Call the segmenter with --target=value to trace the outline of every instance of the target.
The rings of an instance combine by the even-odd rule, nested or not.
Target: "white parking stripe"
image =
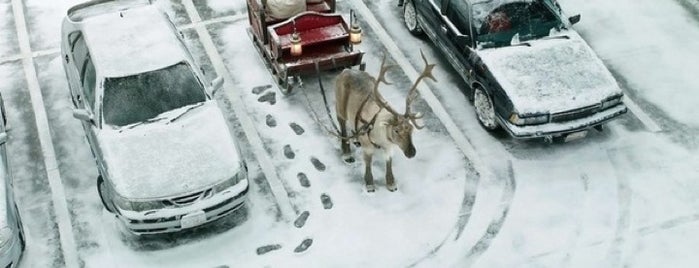
[[[42,94],[33,60],[24,12],[23,4],[21,0],[12,0],[12,5],[18,37],[20,51],[23,57],[22,61],[29,91],[32,105],[36,120],[37,130],[45,164],[47,175],[52,196],[52,200],[56,218],[64,261],[66,267],[79,267],[78,256],[64,189],[60,175],[51,136]]]
[[[623,100],[624,103],[627,107],[646,127],[649,131],[654,132],[658,132],[663,131],[658,124],[635,103],[632,99],[627,96],[629,95],[624,95]]]
[[[202,21],[192,1],[193,0],[184,0],[182,2],[199,36],[199,39],[203,45],[211,61],[216,72],[224,78],[225,92],[232,103],[233,108],[250,143],[254,154],[259,162],[269,184],[272,192],[278,203],[283,218],[287,221],[295,218],[296,214],[286,191],[281,181],[276,172],[275,167],[271,159],[267,154],[263,146],[263,143],[256,129],[252,120],[246,112],[244,108],[244,103],[236,90],[231,87],[233,79],[226,67],[208,31],[203,24],[199,23]]]
[[[30,53],[31,58],[49,55],[56,54],[60,52],[60,49],[55,48],[57,49],[52,49],[42,50]],[[0,58],[0,64],[13,61],[20,60],[25,58],[24,53],[20,53],[20,54],[13,55]]]
[[[238,21],[238,20],[247,18],[247,14],[243,13],[239,14],[213,18],[209,20],[201,21],[194,23],[192,23],[177,27],[181,30],[186,30],[191,29],[198,26],[207,26],[211,24],[221,23],[226,22],[233,22]]]

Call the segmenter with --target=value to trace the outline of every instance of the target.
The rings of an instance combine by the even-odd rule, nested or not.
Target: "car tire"
[[[105,190],[104,180],[103,178],[100,174],[97,179],[97,186],[98,194],[103,205],[107,211],[111,213],[115,213],[114,208],[105,200],[104,193],[106,189]]]
[[[492,100],[488,94],[480,87],[476,87],[474,91],[473,101],[476,114],[477,118],[479,122],[482,127],[489,131],[493,131],[498,130],[499,126],[496,120],[495,110],[493,105]]]
[[[412,0],[406,0],[403,6],[403,20],[405,26],[411,34],[417,36],[422,35],[423,31],[421,27],[417,18],[417,10]]]

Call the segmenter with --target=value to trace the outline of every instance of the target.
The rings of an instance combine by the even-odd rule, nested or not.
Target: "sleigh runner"
[[[318,3],[307,3],[305,11],[286,19],[281,19],[268,15],[267,0],[247,0],[251,34],[255,45],[268,65],[271,72],[276,78],[283,93],[287,94],[291,92],[293,78],[318,72],[360,65],[362,61],[363,52],[354,49],[353,44],[360,42],[361,32],[355,23],[351,29],[342,16],[335,13],[335,0],[325,0]]]

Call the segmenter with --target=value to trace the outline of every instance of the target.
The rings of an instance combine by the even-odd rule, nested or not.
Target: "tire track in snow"
[[[515,192],[517,187],[512,164],[512,161],[508,161],[508,166],[507,173],[504,177],[504,191],[502,194],[500,202],[500,212],[499,217],[494,218],[489,225],[486,232],[468,252],[465,258],[466,262],[466,266],[471,266],[490,246],[493,240],[499,233],[507,217],[514,198]]]
[[[618,149],[611,149],[606,151],[608,156],[615,169],[617,181],[618,213],[616,230],[612,240],[609,252],[607,257],[610,259],[613,266],[618,267],[625,266],[624,259],[624,247],[626,246],[628,238],[631,237],[630,222],[630,218],[632,198],[632,193],[627,175],[622,172],[620,166],[632,165],[632,168],[638,169],[637,164],[632,161],[631,156],[618,151]],[[621,158],[624,157],[628,159]]]

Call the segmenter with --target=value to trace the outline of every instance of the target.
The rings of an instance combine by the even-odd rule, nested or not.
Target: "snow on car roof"
[[[163,68],[184,60],[186,56],[166,16],[153,6],[145,6],[122,11],[104,14],[85,19],[83,23],[83,33],[90,49],[91,56],[98,71],[105,77],[120,77]]]

